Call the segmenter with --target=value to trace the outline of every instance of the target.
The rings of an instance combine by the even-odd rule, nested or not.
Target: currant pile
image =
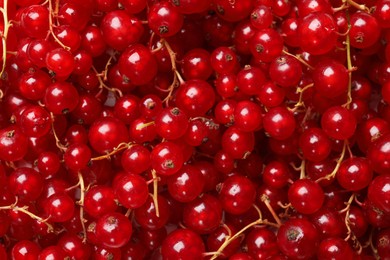
[[[0,82],[0,259],[73,259],[77,260],[98,259],[230,259],[234,260],[293,259],[390,259],[390,0],[50,0],[0,0],[1,63]]]

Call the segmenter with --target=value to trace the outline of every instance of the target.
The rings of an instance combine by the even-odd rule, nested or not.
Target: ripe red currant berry
[[[86,27],[83,31],[81,36],[82,38],[81,45],[82,49],[86,51],[93,57],[97,57],[104,53],[107,47],[104,38],[100,29],[100,28],[95,25],[91,25]]]
[[[11,162],[20,160],[27,154],[28,148],[28,139],[23,133],[19,126],[12,125],[10,127],[4,128],[0,130],[0,159],[5,161],[9,161]]]
[[[238,69],[239,63],[236,53],[231,49],[227,47],[218,47],[211,53],[210,60],[211,65],[215,72],[219,74],[228,74],[233,73]]]
[[[253,151],[255,144],[254,132],[245,132],[240,130],[236,127],[232,126],[225,131],[222,136],[222,146],[223,150],[227,153],[234,159],[241,159],[245,158]]]
[[[184,14],[188,14],[201,13],[207,11],[210,7],[210,2],[207,0],[196,0],[198,1],[190,0],[170,0],[171,3],[175,6],[176,6],[180,13]]]
[[[354,135],[356,128],[357,124],[356,119],[350,110],[341,106],[334,106],[327,109],[323,114],[321,120],[321,126],[325,133],[330,137],[334,139],[340,140],[344,140],[348,139]]]
[[[317,255],[318,259],[322,260],[329,259],[333,259],[337,258],[342,259],[353,259],[355,255],[353,250],[348,243],[344,239],[335,237],[331,237],[333,238],[329,238],[322,240],[318,248],[318,252]]]
[[[57,245],[53,245],[45,248],[40,251],[38,258],[40,260],[61,259],[65,259],[66,257],[66,255],[63,249]]]
[[[254,58],[259,61],[264,62],[270,62],[281,54],[283,49],[283,40],[279,33],[276,30],[269,28],[263,29],[258,31],[252,38],[249,44],[250,50]]]
[[[317,64],[314,69],[312,77],[315,89],[322,95],[329,98],[335,98],[347,92],[349,79],[348,72],[344,65],[334,60],[327,60]]]
[[[155,118],[159,112],[160,113],[162,109],[162,102],[160,98],[156,95],[152,94],[148,94],[143,97],[139,102],[139,108],[138,108],[140,116],[151,120],[155,119]]]
[[[316,228],[311,222],[304,218],[300,219],[290,219],[285,222],[279,229],[277,235],[277,243],[282,253],[291,258],[297,258],[308,259],[316,255],[319,244],[319,236],[318,232]]]
[[[40,250],[39,245],[31,241],[26,240],[22,240],[20,241],[19,241],[12,247],[11,252],[11,258],[15,260],[30,259],[38,259],[39,253],[40,255]]]
[[[350,43],[353,47],[361,49],[366,48],[371,46],[377,42],[380,36],[381,29],[375,17],[370,14],[363,12],[359,11],[350,16],[350,25],[351,27],[349,31],[350,39]]]
[[[253,255],[259,259],[266,258],[271,255],[278,253],[279,250],[277,246],[276,240],[276,236],[274,232],[264,227],[254,227],[248,234],[245,238],[245,245],[248,249],[248,252],[251,252],[251,255]]]
[[[190,165],[184,165],[177,173],[168,177],[167,181],[168,191],[171,196],[176,200],[180,202],[188,202],[192,201],[196,198],[202,193],[205,183],[204,177],[201,171],[197,167]]]
[[[167,236],[164,240],[161,247],[161,252],[163,259],[186,259],[191,260],[202,259],[205,251],[205,247],[203,242],[201,238],[198,234],[194,232],[189,229],[176,229]]]
[[[187,144],[191,146],[198,146],[205,142],[207,142],[209,132],[209,128],[203,121],[199,120],[192,120],[188,123],[188,127],[186,132],[184,135],[184,139]]]
[[[25,34],[26,34],[30,37],[35,38],[42,39],[46,37],[48,33],[49,29],[49,10],[44,6],[36,4],[29,6],[22,10],[21,18],[20,23],[21,28]]]
[[[324,207],[314,213],[310,215],[310,220],[316,227],[322,238],[335,237],[341,237],[346,233],[346,228],[344,223],[345,219],[338,212],[333,209],[328,209]]]
[[[272,81],[278,85],[282,87],[287,88],[297,86],[302,76],[302,67],[299,61],[293,57],[285,55],[277,57],[271,62],[269,69],[269,74]]]
[[[292,206],[299,212],[303,214],[311,214],[317,212],[321,208],[324,201],[325,197],[324,193],[320,185],[314,181],[307,179],[301,179],[296,181],[289,187],[288,192],[288,198]]]
[[[298,33],[299,45],[302,49],[302,50],[314,55],[319,55],[324,54],[330,51],[335,48],[338,36],[336,33],[336,23],[331,15],[323,12],[315,12],[317,13],[312,13],[305,16],[300,20],[298,28]]]
[[[144,178],[138,175],[126,173],[116,179],[113,185],[114,192],[120,204],[127,208],[132,209],[138,208],[142,206],[147,200],[149,196],[148,186]]]
[[[271,8],[268,7],[264,5],[259,5],[253,9],[250,15],[250,19],[251,25],[257,29],[263,29],[267,28],[271,25],[273,20],[273,16]]]
[[[140,207],[134,210],[134,218],[137,223],[143,228],[149,230],[156,230],[162,228],[167,224],[171,214],[170,207],[166,198],[158,194],[157,200],[159,212],[159,216],[157,216],[156,207],[153,198],[149,196],[144,204]]]
[[[14,170],[10,175],[8,179],[8,183],[9,187],[13,194],[17,196],[21,199],[25,199],[29,201],[36,200],[40,195],[43,189],[43,178],[38,172],[31,168],[21,167]]]
[[[56,115],[61,114],[66,114],[74,110],[78,104],[79,100],[79,95],[77,90],[73,84],[66,82],[57,82],[50,85],[46,90],[44,98],[44,103],[47,109],[51,112]]]
[[[220,224],[222,220],[222,214],[223,210],[220,202],[217,198],[211,195],[207,194],[203,194],[202,196],[190,202],[185,204],[183,211],[183,222],[186,227],[194,231],[199,234],[208,234],[217,228]]]
[[[126,143],[129,139],[127,128],[123,122],[115,118],[111,117],[104,117],[97,120],[91,125],[88,136],[89,142],[93,149],[97,152],[101,154],[105,153],[110,152],[121,143]]]
[[[268,111],[264,116],[263,121],[263,125],[264,129],[270,136],[270,137],[274,138],[278,140],[284,140],[292,136],[295,130],[296,123],[293,115],[286,107],[282,106],[278,106],[270,109]]]
[[[262,111],[260,106],[253,102],[244,100],[237,103],[234,109],[234,126],[235,126],[240,130],[246,132],[250,132],[259,130],[262,126]]]
[[[41,70],[37,70],[33,71],[29,71],[21,75],[18,84],[20,92],[21,95],[25,98],[31,100],[39,100],[43,98],[45,94],[46,88],[50,85],[51,81],[49,75]]]
[[[236,84],[238,88],[238,91],[242,92],[243,94],[250,95],[254,95],[258,94],[261,87],[266,81],[266,76],[264,72],[260,69],[259,68],[247,65],[237,73]]]
[[[192,117],[203,116],[211,109],[215,102],[216,96],[214,91],[210,84],[203,80],[195,79],[194,79],[183,82],[178,89],[175,94],[175,102],[178,108],[182,110],[188,117]]]
[[[251,53],[249,47],[249,43],[251,39],[256,32],[255,28],[252,26],[250,21],[246,20],[244,20],[237,24],[234,29],[233,36],[234,46],[238,54],[245,54],[249,55]]]
[[[158,2],[153,4],[150,9],[148,13],[148,24],[151,30],[158,35],[162,37],[169,37],[177,34],[182,27],[183,26],[184,18],[177,8],[168,1],[163,2]]]
[[[110,248],[119,248],[123,246],[130,240],[132,233],[133,229],[132,228],[132,224],[129,218],[122,214],[117,212],[114,212],[101,216],[96,223],[96,234],[103,246]]]
[[[151,153],[152,168],[160,175],[171,175],[179,171],[182,166],[184,162],[183,154],[181,152],[179,146],[172,142],[167,141],[159,144],[154,147]]]
[[[70,169],[74,171],[78,171],[82,170],[86,168],[90,162],[92,153],[91,152],[90,147],[85,144],[80,143],[76,143],[68,147],[64,154],[64,162],[66,166]]]
[[[56,174],[59,170],[61,165],[59,156],[55,153],[50,151],[46,152],[40,153],[36,161],[36,165],[39,171],[45,178],[50,177]]]
[[[250,209],[255,201],[256,193],[255,187],[251,181],[247,178],[243,176],[239,175],[234,175],[227,178],[222,184],[221,188],[219,192],[219,199],[221,203],[224,210],[229,213],[233,214],[238,215],[242,214]]]
[[[85,193],[84,204],[84,211],[94,218],[98,218],[103,215],[109,213],[114,212],[117,208],[116,197],[112,188],[108,186],[98,185],[92,187]]]
[[[150,156],[150,151],[145,147],[137,144],[133,144],[135,145],[132,145],[122,153],[121,160],[121,164],[124,170],[127,172],[135,174],[140,174],[150,168],[151,163]]]
[[[183,60],[181,65],[181,69],[183,76],[186,80],[192,79],[196,79],[207,80],[211,75],[213,71],[210,60],[210,53],[203,49],[193,49],[189,51],[183,56]]]
[[[62,48],[57,48],[47,53],[46,58],[46,65],[47,69],[48,69],[55,73],[55,75],[61,78],[67,78],[73,71],[75,67],[75,63],[73,55],[68,51]]]
[[[280,105],[281,105],[285,98],[285,91],[281,88],[272,82],[268,81],[262,85],[258,91],[257,98],[263,105],[270,108],[272,107],[276,107]]]
[[[188,127],[188,118],[184,112],[180,109],[176,107],[167,107],[162,110],[156,117],[155,122],[157,134],[161,137],[170,140],[181,138],[185,133]]]
[[[287,185],[290,178],[290,171],[287,164],[284,162],[275,160],[270,162],[264,167],[262,175],[262,179],[265,184],[273,188],[279,189],[284,187]]]
[[[50,217],[50,221],[55,222],[65,222],[70,220],[74,216],[75,208],[75,202],[70,196],[65,193],[56,193],[52,195],[46,200],[45,201],[43,205],[44,210],[47,216]]]
[[[387,188],[390,186],[390,176],[388,175],[381,175],[376,177],[375,177],[370,184],[368,188],[368,196],[369,201],[373,203],[374,205],[375,206],[384,211],[387,213],[390,213],[390,189]]]
[[[124,11],[120,10],[115,10],[107,13],[103,18],[100,27],[104,39],[107,44],[111,47],[117,50],[122,51],[131,44],[138,43],[144,32],[144,28],[141,22],[134,16],[128,14]]]
[[[40,137],[46,135],[50,131],[51,127],[51,120],[50,115],[43,107],[39,106],[31,106],[24,109],[17,123],[19,124],[21,129],[26,136],[31,137]]]
[[[332,148],[332,143],[322,129],[314,127],[311,127],[304,131],[301,135],[299,139],[299,146],[305,159],[315,162],[319,162],[324,160],[330,155]]]
[[[129,129],[129,136],[131,141],[140,144],[153,141],[156,137],[157,136],[155,123],[154,125],[150,123],[150,119],[141,117],[141,118],[136,119],[130,124]]]
[[[390,257],[389,247],[390,245],[390,229],[387,228],[380,231],[376,239],[375,243],[378,255],[381,259],[385,259],[389,257]]]
[[[132,84],[137,85],[143,85],[151,81],[157,74],[157,64],[156,60],[151,52],[148,48],[143,45],[139,44],[133,44],[125,49],[122,53],[120,57],[118,62],[119,68],[119,72],[129,80]]]
[[[67,232],[58,240],[57,245],[61,247],[65,252],[68,257],[76,259],[89,259],[91,255],[91,246],[87,243],[83,243],[82,239],[76,234],[74,234]]]
[[[371,144],[369,145],[367,153],[367,157],[373,170],[378,173],[381,174],[387,174],[389,173],[390,165],[389,166],[390,160],[390,150],[386,148],[389,147],[390,143],[390,134],[386,134],[375,141]]]
[[[217,252],[218,250],[226,240],[227,239],[236,233],[236,230],[233,225],[224,223],[226,224],[222,225],[216,229],[207,236],[207,240],[206,243],[208,251],[213,252]],[[229,257],[239,250],[241,242],[239,238],[231,241],[230,242],[222,251],[220,256]]]
[[[227,0],[214,0],[213,2],[215,7],[214,7],[218,15],[223,19],[230,22],[234,22],[242,20],[250,15],[254,5],[253,1],[249,1],[231,2]]]
[[[336,175],[337,180],[341,187],[347,190],[352,191],[357,191],[367,187],[370,183],[373,177],[373,173],[370,164],[367,158],[361,157],[353,157],[348,159],[347,159],[342,162],[338,171]]]

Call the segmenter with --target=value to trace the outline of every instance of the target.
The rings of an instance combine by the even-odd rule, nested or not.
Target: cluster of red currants
[[[254,260],[309,259],[390,259],[390,0],[45,0],[0,0],[1,63],[0,82],[0,259],[72,259],[76,260],[99,259],[209,259]]]

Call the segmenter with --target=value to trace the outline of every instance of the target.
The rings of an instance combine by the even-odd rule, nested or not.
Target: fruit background
[[[0,0],[0,186],[0,259],[73,259],[77,260],[96,259],[229,259],[233,260],[270,259],[390,259],[390,0],[49,0]]]

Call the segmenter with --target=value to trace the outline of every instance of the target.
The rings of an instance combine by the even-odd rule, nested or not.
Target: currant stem
[[[54,230],[53,226],[51,224],[47,223],[48,218],[46,219],[44,219],[28,211],[28,206],[24,206],[20,207],[16,205],[18,203],[18,199],[16,197],[16,202],[8,206],[4,206],[0,207],[0,210],[12,210],[19,211],[40,222],[45,224],[47,226],[48,230],[48,232],[53,232]]]
[[[316,182],[319,182],[323,180],[329,180],[334,178],[338,171],[345,156],[346,151],[348,146],[348,141],[346,140],[345,139],[342,151],[335,167],[333,171],[329,174],[316,180]]]
[[[102,73],[98,73],[95,67],[93,65],[92,67],[93,70],[96,74],[97,78],[99,82],[99,86],[102,88],[107,89],[109,91],[114,92],[112,93],[117,93],[118,96],[121,97],[123,96],[123,94],[119,89],[115,88],[112,88],[108,87],[104,82],[105,77],[106,79],[107,77],[107,73],[106,68]],[[109,61],[106,65],[106,66],[110,66],[108,65],[112,56],[109,60]],[[102,75],[103,77],[104,79],[102,79]]]
[[[261,200],[266,206],[279,226],[283,225],[282,224],[282,223],[279,217],[274,210],[270,204],[270,201],[268,196],[264,194],[261,196]]]
[[[100,160],[109,159],[110,157],[111,156],[125,149],[127,149],[133,145],[133,143],[121,143],[116,147],[111,152],[101,156],[91,158],[91,161],[96,161]]]
[[[78,176],[79,183],[80,189],[80,200],[78,201],[79,207],[80,205],[80,210],[79,215],[80,213],[80,219],[83,231],[83,243],[86,243],[87,239],[84,215],[84,211],[83,207],[84,207],[85,189],[85,185],[83,177],[81,173],[79,171]]]
[[[289,56],[293,57],[299,61],[300,62],[307,67],[312,70],[314,70],[314,67],[307,63],[301,56],[292,54],[285,50],[283,50],[283,53]]]
[[[57,43],[64,49],[68,51],[70,50],[70,47],[69,47],[62,43],[60,39],[56,36],[53,30],[53,9],[52,0],[48,0],[49,8],[49,32]],[[58,2],[60,1],[56,1],[56,7],[57,9]],[[55,15],[55,11],[54,9],[54,13]],[[58,13],[58,10],[57,11]]]
[[[2,68],[0,72],[0,78],[2,78],[6,66],[7,50],[7,40],[9,28],[12,24],[9,22],[8,17],[8,0],[4,0],[3,2],[3,6],[4,7],[0,8],[0,13],[4,14],[3,15],[4,29],[3,35],[1,35],[3,48],[2,59],[3,57]]]
[[[346,35],[346,40],[345,42],[347,55],[347,59],[348,79],[348,91],[347,102],[343,105],[348,109],[352,101],[352,94],[351,96],[352,88],[352,72],[354,69],[353,65],[352,64],[351,54],[350,37],[349,31],[351,26],[349,20],[349,14],[347,9],[346,13],[348,22],[348,32]]]
[[[306,177],[305,174],[305,160],[302,160],[300,168],[300,179],[304,179]]]
[[[54,123],[55,116],[54,115],[51,111],[50,113],[51,119],[51,126],[54,138],[55,138],[57,148],[59,148],[61,152],[65,152],[67,149],[67,147],[61,143],[60,139],[59,139],[57,134],[55,130]]]
[[[136,130],[142,130],[144,128],[155,124],[155,122],[153,121],[143,124],[139,125],[137,125]]]
[[[343,0],[343,2],[348,4],[349,5],[354,7],[359,10],[369,13],[370,11],[370,9],[363,4],[359,4],[352,0]]]
[[[159,212],[158,199],[158,178],[155,170],[153,168],[151,171],[153,178],[153,199],[155,206],[156,212],[156,216],[158,217],[160,216]]]

